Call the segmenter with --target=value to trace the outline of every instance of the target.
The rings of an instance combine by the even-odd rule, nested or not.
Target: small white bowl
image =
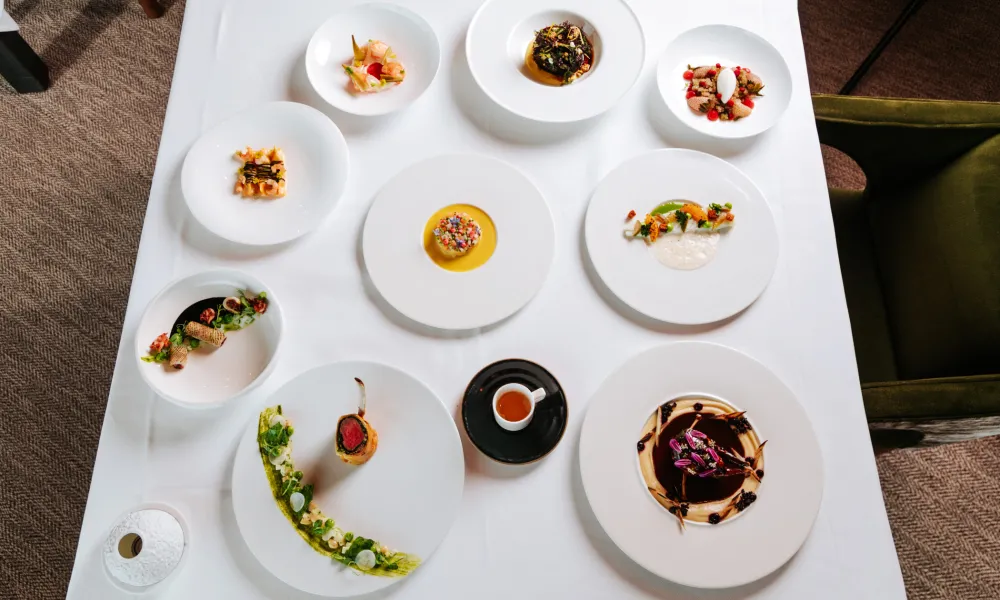
[[[284,323],[282,311],[273,290],[251,275],[236,270],[224,269],[203,272],[181,278],[170,283],[153,298],[141,318],[134,343],[137,365],[144,380],[157,394],[178,405],[190,408],[207,408],[216,407],[257,387],[272,371],[283,334]],[[253,324],[239,331],[228,332],[226,344],[213,350],[206,345],[190,353],[186,367],[182,370],[175,370],[164,364],[149,363],[140,359],[148,354],[149,345],[162,333],[170,334],[174,321],[189,306],[206,298],[234,296],[237,290],[267,293],[268,309]]]
[[[790,71],[780,52],[760,36],[741,28],[727,25],[706,25],[686,31],[673,40],[661,56],[657,70],[658,91],[669,110],[687,127],[708,137],[723,139],[739,139],[757,135],[767,130],[779,120],[790,102],[792,86]],[[687,84],[682,76],[688,65],[697,66],[719,63],[727,67],[742,66],[749,68],[763,80],[765,94],[757,100],[751,116],[732,122],[710,121],[703,115],[692,111],[687,104],[686,93]]]
[[[201,136],[190,149],[183,164],[181,181],[184,198],[191,213],[203,226],[221,238],[248,245],[273,245],[296,239],[321,225],[337,203],[345,188],[349,169],[349,156],[347,143],[337,126],[323,113],[306,105],[290,102],[272,102],[257,106],[223,122]],[[281,198],[265,199],[244,198],[233,192],[240,163],[233,154],[247,146],[257,149],[279,147],[285,152],[287,169],[287,195]]]
[[[311,84],[319,95],[335,108],[351,114],[366,116],[382,115],[404,108],[419,98],[431,84],[439,68],[441,55],[438,39],[430,25],[421,17],[407,8],[391,4],[373,3],[352,6],[334,14],[316,30],[309,42],[305,58],[306,73]],[[378,93],[355,93],[341,65],[351,61],[352,53],[351,38],[353,34],[360,46],[370,39],[378,39],[389,45],[405,68],[406,73],[404,81],[398,85]]]

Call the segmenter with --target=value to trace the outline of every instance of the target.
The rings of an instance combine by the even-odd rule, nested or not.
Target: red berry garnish
[[[726,102],[726,106],[729,107],[733,107],[734,105],[734,101],[731,99]]]
[[[707,72],[707,76],[712,77],[716,75],[718,73],[714,70],[710,70]]]
[[[699,81],[699,87],[706,87],[706,83],[703,79],[702,81]]]
[[[715,121],[719,119],[719,114],[717,110],[713,109],[710,109],[707,114],[707,118],[711,121]]]
[[[754,108],[754,103],[751,98],[746,98],[742,100],[742,103],[749,108]]]
[[[716,93],[716,98],[721,100],[722,95],[720,94],[722,93]]]
[[[696,96],[697,95],[695,91],[689,90],[686,95],[686,98],[689,99]]]
[[[377,78],[381,78],[382,68],[382,63],[375,62],[368,66],[367,70],[368,74],[369,74]]]
[[[693,71],[689,70],[686,70],[683,75],[684,79],[687,80],[691,80],[693,77]]]
[[[721,68],[721,64],[720,63],[716,63],[716,68]]]

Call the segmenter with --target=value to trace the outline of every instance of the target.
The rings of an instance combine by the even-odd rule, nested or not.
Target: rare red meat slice
[[[364,427],[359,419],[352,417],[347,417],[341,420],[339,428],[339,435],[342,448],[347,452],[351,453],[357,450],[364,445],[367,437]]]

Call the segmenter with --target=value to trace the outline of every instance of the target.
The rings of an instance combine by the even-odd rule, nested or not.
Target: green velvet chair
[[[829,189],[839,255],[865,405],[874,444],[880,447],[926,445],[1000,434],[1000,104],[988,103],[912,100],[816,95],[813,100],[820,141],[849,155],[864,171],[868,183],[864,191]]]

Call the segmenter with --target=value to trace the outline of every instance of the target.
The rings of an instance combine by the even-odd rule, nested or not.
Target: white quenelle
[[[733,70],[729,68],[721,70],[718,74],[716,84],[717,91],[721,96],[720,100],[724,104],[730,100],[735,92],[737,87],[737,79]]]

